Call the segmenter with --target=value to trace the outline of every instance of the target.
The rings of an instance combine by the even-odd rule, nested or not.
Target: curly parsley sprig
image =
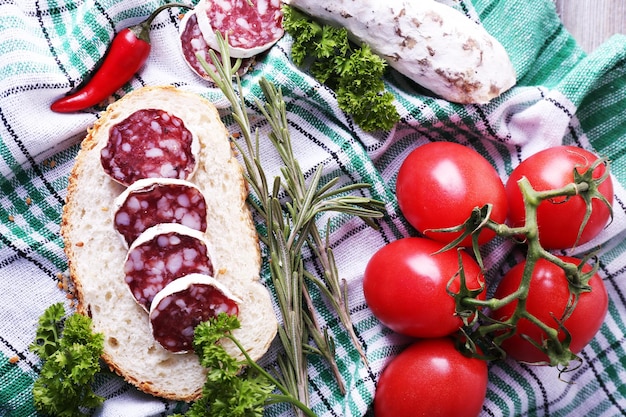
[[[319,23],[309,16],[285,4],[283,8],[283,25],[285,30],[293,39],[291,54],[294,64],[301,67],[307,65],[312,76],[335,91],[339,107],[354,118],[355,122],[365,131],[390,130],[399,120],[399,115],[393,103],[394,95],[384,89],[383,75],[387,66],[384,60],[372,52],[368,45],[355,46],[349,42],[347,30]]]
[[[290,403],[308,417],[317,417],[310,409],[291,394],[288,389],[255,362],[247,353],[245,349],[231,332],[241,326],[237,317],[221,313],[217,316],[196,326],[194,333],[194,350],[198,356],[202,365],[208,370],[207,378],[202,391],[202,397],[190,406],[184,417],[262,417],[264,408],[270,404],[281,402]],[[218,342],[225,338],[230,339],[240,350],[244,357],[241,361],[230,355]],[[179,414],[171,417],[183,417]]]
[[[99,359],[103,350],[104,336],[100,333],[93,333],[91,329],[91,319],[76,312],[65,319],[65,310],[62,303],[56,303],[47,308],[40,318],[35,341],[30,347],[44,361],[40,374],[33,387],[33,398],[37,409],[47,414],[62,417],[76,417],[86,415],[86,411],[100,405],[105,399],[93,393],[92,386],[95,376],[101,369]]]

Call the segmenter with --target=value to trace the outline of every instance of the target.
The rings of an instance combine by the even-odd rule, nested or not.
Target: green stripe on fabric
[[[22,370],[17,364],[11,363],[10,359],[4,355],[0,355],[0,415],[8,417],[27,417],[37,415],[34,405],[31,394],[34,381],[33,377]]]
[[[8,140],[7,138],[0,136],[0,157],[5,165],[14,169],[18,168],[18,163],[12,154],[11,149],[7,146]]]
[[[598,139],[591,140],[595,149],[599,151],[604,155],[610,156],[614,152],[622,152],[626,143],[626,118],[617,124],[615,120],[603,120],[602,115],[594,120],[599,124],[593,127],[589,127],[587,131]],[[626,109],[626,98],[605,108],[606,112],[622,109]],[[622,177],[620,182],[624,183],[625,178]]]
[[[623,358],[626,362],[626,351],[621,344],[622,341],[617,339],[614,334],[609,327],[605,325],[601,327],[599,331],[604,338],[608,341],[608,345],[615,346],[614,349],[619,353],[617,357]],[[616,325],[619,329],[622,334],[626,333],[626,325],[620,312],[614,302],[610,299],[607,313],[609,317],[613,322],[612,324]]]
[[[588,404],[588,400],[593,399],[597,401],[600,388],[598,384],[594,383],[588,383],[586,384],[577,384],[576,387],[576,395],[567,397],[570,401],[569,402],[561,401],[551,411],[551,415],[558,417],[565,417],[578,415],[581,413],[580,409],[583,404]],[[601,415],[599,414],[595,414],[593,410],[598,410],[613,408],[609,400],[605,397],[601,397],[602,399],[594,409],[585,408],[586,415],[592,416]],[[562,383],[567,383],[564,381],[559,381]],[[575,380],[571,383],[576,384]]]
[[[558,85],[562,80],[567,71],[572,67],[581,59],[583,55],[575,42],[563,28],[562,26],[556,26],[554,32],[546,41],[545,47],[535,62],[533,68],[524,79],[520,81],[520,85],[541,85],[547,88],[552,88]]]
[[[609,357],[603,349],[603,347],[595,339],[591,341],[589,346],[594,350],[595,356],[602,365],[602,372],[608,377],[605,379],[613,381],[619,388],[618,389],[625,392],[626,385],[626,381],[621,381],[620,374],[623,369],[623,365],[624,359],[619,360],[617,363],[612,363]],[[612,342],[607,346],[611,346],[611,353],[615,353],[618,358],[624,358],[624,350],[620,345],[621,341],[615,340],[610,333],[610,331],[602,331],[601,329],[602,336],[610,336],[606,339]]]
[[[93,13],[88,13],[83,15],[81,25],[75,26],[67,41],[63,44],[69,49],[68,54],[70,58],[70,63],[77,68],[89,70],[93,67],[92,63],[97,63],[103,55],[100,51],[99,45],[108,44],[110,40],[109,33],[100,26],[97,19]],[[73,48],[73,41],[78,41],[82,48],[77,51]],[[84,59],[86,54],[91,60]],[[101,42],[93,42],[97,40]]]
[[[609,134],[615,127],[619,127],[624,122],[606,115],[618,113],[626,108],[626,96],[615,95],[615,87],[611,86],[602,90],[595,90],[591,93],[594,98],[594,102],[589,105],[590,108],[580,112],[580,122],[584,125],[584,129],[592,139],[596,148],[604,148],[609,146],[616,140],[624,137],[624,129]],[[622,90],[626,91],[626,88]]]
[[[500,413],[495,415],[507,416],[516,415],[511,413],[511,410],[509,404],[506,400],[507,397],[512,399],[511,403],[515,405],[520,404],[520,401],[515,392],[511,387],[508,381],[502,379],[498,373],[490,372],[489,377],[489,384],[498,389],[497,390],[491,389],[488,390],[485,399],[495,405]]]
[[[59,42],[53,42],[60,46],[62,51],[58,55],[67,56],[72,67],[83,75],[93,68],[103,55],[101,51],[110,41],[110,29],[100,23],[98,9],[91,7],[78,7],[74,4],[60,5],[56,2],[50,1],[49,6],[50,16],[56,36],[53,40],[58,37]]]
[[[600,261],[600,270],[605,272],[611,280],[604,282],[607,286],[612,284],[614,279],[620,277],[626,270],[623,259],[624,254],[626,254],[626,241],[618,238],[610,241],[609,244],[612,246],[605,245],[605,247],[601,248]],[[622,282],[618,279],[614,281],[616,285]],[[623,329],[626,334],[626,327]]]
[[[280,72],[280,78],[275,77],[274,74],[264,74],[265,78],[276,85],[281,86],[281,89],[287,103],[287,109],[290,114],[297,115],[301,117],[313,126],[319,133],[319,137],[332,136],[337,134],[332,130],[328,121],[334,121],[339,122],[334,116],[334,112],[328,101],[323,99],[319,93],[319,86],[308,84],[306,78],[294,72],[289,72],[289,82],[285,83],[280,79],[286,74]],[[257,79],[251,85],[251,91],[258,99],[264,100]],[[328,117],[328,120],[321,119],[320,115]],[[315,114],[316,109],[320,114]]]
[[[20,62],[13,62],[5,66],[0,66],[0,71],[6,78],[13,77],[23,77],[28,74],[32,74],[51,73],[55,71],[55,67],[46,63]],[[20,51],[25,52],[24,49]]]
[[[576,105],[580,106],[583,99],[587,99],[587,104],[589,104],[589,100],[595,100],[594,94],[588,90],[593,87],[590,80],[599,79],[606,69],[601,68],[596,64],[591,64],[585,61],[586,65],[582,63],[573,71],[572,71],[558,84],[557,89],[564,93]]]
[[[612,63],[614,70],[611,78],[606,78],[605,82],[589,92],[589,96],[582,103],[579,112],[579,118],[582,128],[587,132],[594,147],[599,153],[608,157],[613,163],[614,171],[622,183],[626,183],[626,158],[625,152],[626,144],[626,120],[622,118],[616,118],[614,114],[622,114],[626,106],[626,68],[623,64],[626,57],[621,56],[621,65],[617,62]],[[609,41],[603,48],[610,49],[619,39]]]
[[[51,198],[50,190],[38,182],[32,171],[21,170],[16,172],[14,177],[10,181],[0,180],[0,190],[2,194],[2,204],[0,208],[0,215],[10,232],[9,238],[21,242],[51,261],[60,270],[65,269],[67,261],[62,254],[63,243],[58,231],[58,227],[61,221],[62,203],[58,198]],[[64,190],[67,185],[67,178],[62,178],[55,185],[57,191]]]
[[[505,370],[512,381],[515,381],[515,395],[518,399],[515,401],[516,411],[516,416],[520,411],[518,408],[524,403],[519,398],[523,398],[527,404],[524,406],[531,410],[535,410],[539,409],[539,400],[537,397],[540,393],[531,382],[535,381],[529,378],[521,373],[518,368],[511,366],[508,362],[503,362],[501,368]],[[511,384],[510,380],[508,384]]]

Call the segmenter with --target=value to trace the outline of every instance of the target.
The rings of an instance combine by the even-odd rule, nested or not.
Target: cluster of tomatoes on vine
[[[487,360],[509,358],[526,363],[551,365],[565,370],[600,329],[608,308],[608,296],[592,254],[579,258],[565,255],[568,250],[593,240],[610,222],[612,214],[613,187],[607,161],[592,152],[576,146],[557,146],[540,151],[521,161],[504,183],[493,165],[479,153],[469,147],[449,142],[433,142],[418,147],[407,156],[398,173],[396,191],[399,206],[406,220],[419,232],[419,236],[403,238],[389,243],[374,254],[367,264],[363,282],[364,296],[371,311],[386,327],[416,340],[388,364],[379,379],[374,404],[376,416],[440,415],[475,416],[480,413],[487,387]],[[481,249],[496,238],[511,240],[524,256],[502,276],[487,280]]]

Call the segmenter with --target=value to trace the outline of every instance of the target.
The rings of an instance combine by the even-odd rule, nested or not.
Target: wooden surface
[[[565,26],[586,52],[591,52],[612,35],[616,33],[626,34],[626,0],[554,0],[558,11]]]

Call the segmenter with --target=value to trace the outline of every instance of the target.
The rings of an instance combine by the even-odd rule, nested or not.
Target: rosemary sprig
[[[285,352],[278,359],[283,385],[304,404],[309,404],[307,353],[317,353],[325,359],[335,375],[339,388],[345,393],[345,388],[336,362],[334,341],[326,329],[322,329],[318,323],[308,287],[312,283],[327,297],[351,337],[356,348],[367,365],[366,356],[356,336],[347,306],[347,294],[344,282],[340,279],[328,238],[330,229],[326,226],[326,240],[322,239],[316,220],[321,212],[340,212],[360,217],[370,225],[374,225],[374,220],[383,216],[383,204],[373,199],[349,195],[354,191],[366,188],[370,184],[359,184],[337,187],[337,178],[321,186],[323,166],[318,166],[308,183],[293,152],[286,113],[286,106],[281,91],[266,79],[259,81],[266,100],[265,104],[255,99],[256,104],[271,127],[269,138],[282,159],[281,176],[275,177],[271,183],[266,176],[260,159],[258,130],[253,131],[248,118],[246,106],[241,94],[241,83],[231,66],[227,41],[217,32],[220,48],[221,62],[211,50],[211,60],[217,71],[215,72],[203,61],[204,68],[232,105],[232,116],[241,129],[243,144],[234,141],[243,160],[246,179],[257,200],[249,199],[250,203],[266,223],[266,233],[260,237],[268,249],[271,275],[283,321],[278,333]],[[325,272],[321,280],[305,269],[302,254],[303,245],[308,245]],[[279,197],[284,192],[290,201],[282,205]]]

